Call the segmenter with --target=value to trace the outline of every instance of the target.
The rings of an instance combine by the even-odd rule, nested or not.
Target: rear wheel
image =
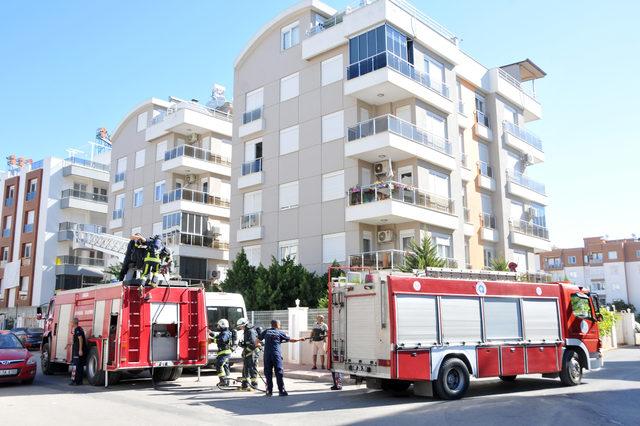
[[[171,372],[171,373],[168,378],[167,381],[174,381],[178,379],[181,376],[183,369],[182,367],[174,367]]]
[[[42,348],[41,357],[41,367],[43,374],[47,375],[51,375],[61,370],[61,365],[57,363],[51,361],[50,345],[48,342],[43,344]]]
[[[510,375],[508,376],[499,376],[500,379],[505,382],[512,382],[516,380],[517,375]]]
[[[580,384],[582,378],[583,372],[578,353],[571,349],[566,349],[563,358],[562,370],[560,372],[560,379],[563,384],[567,386],[574,386]]]
[[[92,346],[89,351],[86,362],[86,368],[87,378],[90,384],[94,386],[103,386],[105,378],[103,369],[101,371],[97,348],[94,346]]]
[[[463,361],[457,358],[450,358],[445,361],[440,368],[436,385],[437,393],[440,398],[450,400],[460,399],[466,392],[470,383],[469,373],[466,366]]]
[[[173,369],[169,367],[158,367],[153,369],[152,377],[154,382],[158,382],[169,381],[169,379],[172,373]]]

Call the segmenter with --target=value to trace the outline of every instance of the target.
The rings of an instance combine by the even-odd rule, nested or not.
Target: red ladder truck
[[[142,292],[138,286],[124,286],[121,282],[58,292],[51,300],[45,318],[45,330],[41,347],[42,370],[46,375],[68,367],[71,361],[73,317],[77,317],[86,335],[88,346],[86,363],[88,382],[97,386],[116,382],[122,372],[138,372],[144,369],[152,369],[154,381],[173,381],[181,375],[182,368],[204,366],[207,362],[207,327],[204,291],[202,287],[188,287],[185,282],[168,281],[157,287],[146,287]]]
[[[444,399],[459,399],[467,392],[471,376],[478,378],[497,377],[505,381],[514,381],[518,375],[539,373],[546,377],[558,377],[566,385],[580,384],[583,370],[599,369],[603,363],[597,320],[599,316],[597,298],[584,289],[568,283],[517,282],[515,273],[472,271],[456,271],[429,267],[421,276],[414,274],[354,271],[342,272],[342,277],[329,279],[329,317],[330,329],[329,352],[333,370],[350,376],[358,381],[364,380],[369,388],[401,391],[414,384],[414,394],[428,396],[436,395]]]

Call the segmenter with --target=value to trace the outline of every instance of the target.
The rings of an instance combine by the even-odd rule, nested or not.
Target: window
[[[505,103],[503,103],[503,119],[506,121],[516,125],[518,124],[518,113],[516,109]]]
[[[162,228],[163,222],[154,222],[152,226],[152,234],[155,235],[160,235],[162,232]]]
[[[161,202],[163,198],[163,194],[165,193],[166,188],[166,184],[165,180],[163,180],[155,183],[154,194],[154,201],[157,202]]]
[[[407,230],[401,230],[399,234],[400,242],[400,246],[401,250],[406,251],[410,250],[410,244],[415,238],[415,231],[411,229]]]
[[[571,296],[571,304],[574,315],[579,318],[584,319],[591,319],[591,307],[587,296],[583,296],[580,294],[576,293]]]
[[[27,197],[27,201],[30,201],[28,200],[33,199],[33,194],[34,196],[37,191],[38,180],[39,179],[35,178],[30,180],[29,181],[28,187],[29,186]],[[29,196],[30,194],[32,194],[30,199]]]
[[[592,252],[590,256],[592,264],[593,263],[602,263],[603,259],[603,253],[599,252],[594,252],[593,254]]]
[[[258,109],[262,108],[263,104],[263,88],[259,88],[246,94],[246,106],[245,111],[248,112]]]
[[[299,22],[297,21],[281,29],[281,49],[284,50],[288,49],[300,43]]]
[[[640,250],[636,250],[635,255],[640,258]]]
[[[32,249],[32,243],[25,243],[23,246],[23,250],[22,257],[26,258],[30,258],[31,257]]]
[[[484,247],[483,251],[484,257],[484,268],[488,268],[492,266],[492,262],[495,257],[495,249],[491,247]]]
[[[486,298],[484,308],[486,336],[487,340],[505,340],[518,339],[522,338],[522,333],[520,313],[518,300],[509,298]]]
[[[363,231],[362,244],[362,251],[363,253],[367,253],[372,251],[372,239],[373,241],[372,233],[369,231]]]
[[[326,60],[321,63],[321,82],[322,86],[324,86],[340,80],[343,78],[343,55],[341,54]]]
[[[208,224],[208,217],[200,215],[191,213],[182,213],[181,222],[181,232],[190,234],[199,235],[204,235],[207,230]]]
[[[147,112],[143,112],[138,115],[137,120],[137,131],[139,132],[144,130],[147,128],[148,114]]]
[[[162,229],[166,231],[166,230],[174,228],[179,227],[181,223],[181,217],[182,217],[180,212],[174,212],[176,213],[172,213],[164,215],[163,216],[162,225]]]
[[[344,111],[339,111],[334,113],[326,115],[322,117],[322,142],[326,142],[340,138],[344,137]]]
[[[345,195],[344,170],[340,170],[335,172],[329,173],[322,176],[322,202],[338,199],[344,198]]]
[[[143,202],[143,189],[142,187],[134,190],[133,205],[133,207],[138,207],[142,206]]]
[[[339,233],[323,235],[323,263],[331,263],[334,261],[340,262],[345,261],[346,257],[345,240],[345,233]]]
[[[617,251],[609,251],[608,254],[608,259],[611,260],[616,260],[618,258],[618,254]]]
[[[452,249],[452,236],[447,234],[432,232],[431,235],[432,242],[436,245],[437,250],[440,257],[445,259],[449,259],[453,258]]]
[[[577,262],[576,256],[568,256],[567,259],[568,264],[573,265],[575,265]]]
[[[287,241],[283,241],[279,242],[279,259],[284,260],[290,257],[296,264],[298,259],[298,240],[289,240]]]
[[[28,276],[22,276],[20,280],[20,294],[27,293],[29,289],[30,277]]]
[[[32,210],[26,213],[26,218],[24,226],[23,232],[28,233],[33,232],[33,228],[35,216],[35,212],[36,211]]]
[[[13,219],[11,215],[9,215],[4,218],[3,229],[2,237],[7,239],[10,235],[12,224]]]
[[[259,266],[261,262],[261,245],[254,245],[252,246],[245,246],[244,249],[247,259],[249,264],[253,266]]]
[[[445,69],[444,64],[429,56],[425,54],[424,61],[424,67],[425,71],[428,75],[429,82],[429,86],[443,95],[448,96],[448,91],[445,85]]]
[[[156,145],[156,161],[163,161],[165,158],[165,154],[167,150],[167,146],[168,142],[169,141],[165,140],[160,142]]]
[[[550,258],[546,258],[547,268],[551,269],[555,269],[562,268],[562,264],[561,259],[560,257],[554,257]]]
[[[137,151],[135,155],[135,168],[137,169],[143,167],[145,164],[145,150],[143,149],[138,151]]]
[[[279,188],[279,206],[281,210],[287,209],[294,208],[298,207],[298,193],[299,185],[298,181],[295,181],[284,184],[281,184]]]
[[[293,152],[298,151],[299,147],[299,127],[300,126],[297,125],[284,129],[280,131],[280,155],[284,155]],[[260,142],[260,150],[262,146]]]
[[[9,254],[9,247],[3,247],[2,250],[2,262],[8,262]]]
[[[137,234],[141,234],[142,232],[142,228],[140,227],[134,227],[131,229],[131,233],[132,235]]]
[[[115,201],[114,210],[118,210],[122,211],[124,209],[125,195],[126,194],[118,194],[116,197]]]
[[[282,102],[295,97],[299,96],[299,73],[295,73],[280,80],[280,101]]]
[[[259,191],[249,192],[244,194],[243,212],[245,215],[262,211],[261,202],[261,198],[262,192],[260,189]]]
[[[114,180],[116,183],[124,180],[126,171],[127,163],[127,157],[122,157],[117,160],[116,169],[116,175]]]
[[[450,198],[450,192],[449,175],[434,170],[428,169],[428,190],[431,194],[439,196],[448,199]],[[439,201],[433,200],[435,202]]]

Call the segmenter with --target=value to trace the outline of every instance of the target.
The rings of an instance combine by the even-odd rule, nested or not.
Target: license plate
[[[171,361],[159,361],[152,364],[156,367],[162,367],[173,366],[175,362]]]
[[[10,369],[6,370],[0,370],[0,376],[6,376],[15,375],[19,372],[18,371],[17,369]]]

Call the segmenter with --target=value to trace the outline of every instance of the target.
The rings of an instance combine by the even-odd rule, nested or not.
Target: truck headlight
[[[27,360],[26,364],[28,365],[32,365],[36,364],[36,358],[32,356],[28,359]]]

